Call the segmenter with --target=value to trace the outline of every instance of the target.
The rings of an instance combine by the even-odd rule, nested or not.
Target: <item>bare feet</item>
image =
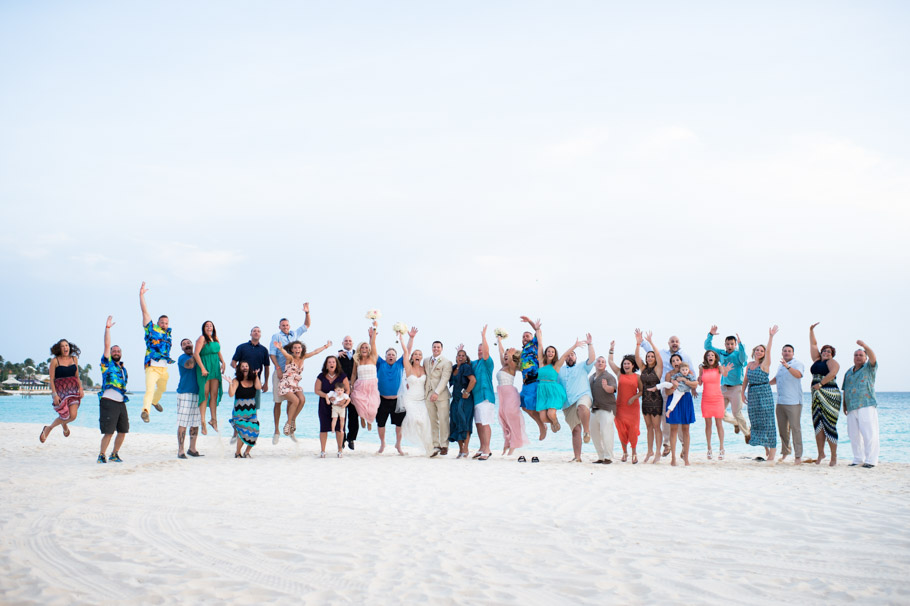
[[[794,465],[799,465],[802,463],[802,459],[798,457],[794,461]]]
[[[547,433],[547,429],[545,424],[539,423],[539,427],[540,431],[539,440],[542,441],[545,439]]]
[[[362,417],[360,420],[361,428],[365,428],[366,427],[366,423],[364,419]]]
[[[836,466],[837,460],[836,455],[832,455],[831,460],[829,464],[829,466],[833,467]]]
[[[821,463],[826,457],[825,455],[821,455],[816,459],[815,463],[816,465],[820,465]]]
[[[400,445],[397,445],[396,448],[397,451],[400,456],[403,456],[407,454],[402,449]]]
[[[206,424],[203,422],[200,427],[201,433],[203,435],[207,435],[207,433]]]
[[[385,448],[385,444],[383,443],[381,443],[379,450],[378,449],[377,454],[381,454],[383,453]]]
[[[671,466],[677,466],[677,462],[675,456],[671,459]]]
[[[366,427],[367,427],[368,432],[369,430],[370,432],[372,428],[372,424],[368,422]]]
[[[652,462],[652,464],[656,464],[660,461],[661,457],[659,454],[657,454]]]
[[[653,456],[653,452],[652,451],[648,451],[648,452],[645,459],[644,458],[644,463],[648,463],[649,459]]]

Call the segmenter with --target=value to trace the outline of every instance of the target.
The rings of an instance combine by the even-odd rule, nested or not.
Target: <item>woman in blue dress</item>
[[[774,464],[776,455],[776,440],[775,407],[769,380],[769,370],[771,358],[768,354],[771,350],[773,338],[778,331],[778,326],[774,325],[769,331],[769,340],[767,346],[759,345],[753,348],[752,353],[753,360],[747,366],[742,392],[742,402],[748,406],[748,413],[751,426],[751,437],[749,442],[750,446],[765,446],[765,461]]]
[[[470,359],[464,350],[460,350],[456,357],[456,362],[450,380],[452,399],[450,407],[450,423],[449,442],[458,442],[460,450],[456,458],[460,459],[468,456],[468,445],[470,438],[473,421],[474,401],[473,390],[476,384],[476,379]]]
[[[567,404],[567,394],[565,388],[559,380],[559,372],[569,353],[587,342],[582,340],[577,340],[573,345],[565,350],[564,354],[560,357],[555,347],[551,345],[538,351],[539,365],[536,410],[542,424],[549,423],[553,432],[558,432],[561,427],[558,421],[556,411],[564,409]],[[542,343],[542,333],[538,322],[536,333],[538,344]]]

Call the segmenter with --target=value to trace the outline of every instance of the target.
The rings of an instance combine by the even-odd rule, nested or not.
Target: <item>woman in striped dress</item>
[[[229,395],[236,398],[230,423],[238,435],[235,458],[250,458],[250,450],[255,444],[260,432],[260,427],[256,411],[255,392],[261,389],[261,383],[257,373],[251,373],[248,363],[244,361],[238,365],[235,378],[230,382]],[[241,454],[241,448],[246,445],[245,453]]]
[[[769,331],[769,340],[767,346],[758,345],[752,349],[753,360],[748,364],[743,385],[742,398],[743,403],[748,405],[748,412],[751,429],[750,446],[765,446],[765,461],[774,464],[776,457],[776,440],[775,407],[769,381],[770,353],[774,336],[778,331],[778,326],[774,325]]]
[[[812,419],[815,432],[818,454],[815,464],[820,464],[825,457],[825,441],[830,445],[831,459],[829,466],[835,466],[838,440],[837,423],[842,401],[842,393],[837,389],[836,376],[839,371],[839,363],[834,359],[836,352],[834,347],[826,344],[819,350],[813,329],[820,323],[816,323],[810,326],[810,352],[813,363],[810,369],[812,376],[811,392],[812,390],[811,407]]]

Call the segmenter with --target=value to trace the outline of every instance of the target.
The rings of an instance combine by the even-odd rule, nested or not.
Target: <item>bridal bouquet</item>
[[[496,328],[494,331],[494,335],[503,339],[507,339],[508,338],[508,334],[504,329],[500,328]]]
[[[376,309],[372,309],[374,310],[369,310],[365,315],[366,319],[373,320],[377,320],[382,317],[381,316],[381,312]]]
[[[393,326],[393,331],[397,334],[403,334],[409,332],[409,327],[403,322],[396,322]]]

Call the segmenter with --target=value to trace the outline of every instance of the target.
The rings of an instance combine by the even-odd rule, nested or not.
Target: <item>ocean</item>
[[[880,427],[880,461],[910,463],[910,392],[877,392]],[[0,423],[21,423],[50,424],[56,416],[50,395],[22,396],[0,396]],[[142,392],[131,393],[128,405],[131,433],[176,434],[176,392],[167,392],[161,402],[165,412],[150,411],[150,424],[141,421]],[[572,451],[570,432],[565,428],[556,434],[550,433],[543,442],[537,441],[537,427],[528,420],[529,448],[569,459]],[[296,436],[318,440],[317,395],[306,392],[307,403],[298,418]],[[741,434],[734,434],[731,425],[724,424],[726,458],[750,458],[764,454],[764,448],[746,446]],[[801,423],[804,447],[804,458],[814,458],[817,453],[811,419],[810,394],[805,393]],[[94,392],[85,397],[73,426],[98,428],[99,399]],[[706,449],[704,422],[696,403],[696,423],[691,426],[691,460],[704,460]],[[269,448],[274,430],[272,414],[273,404],[270,392],[263,395],[263,407],[259,415],[263,439],[258,447]],[[839,445],[839,461],[852,459],[845,416],[841,414],[838,423]],[[219,425],[225,434],[231,431],[229,422],[232,406],[226,395],[218,411]],[[356,445],[365,450],[379,444],[375,426],[372,432],[361,429]],[[501,428],[497,420],[492,429],[492,450],[495,455],[501,452],[503,441]],[[646,428],[642,421],[638,452],[641,460],[646,452]],[[592,443],[583,445],[583,455],[596,454]],[[394,445],[394,430],[390,424],[387,430],[387,441]],[[614,454],[621,457],[621,448],[616,436],[614,443]],[[719,449],[715,430],[712,441],[715,458]],[[471,442],[472,451],[480,444],[475,434]],[[62,434],[58,428],[51,439],[62,439]],[[281,424],[287,420],[283,411]],[[330,437],[329,448],[334,443]]]

